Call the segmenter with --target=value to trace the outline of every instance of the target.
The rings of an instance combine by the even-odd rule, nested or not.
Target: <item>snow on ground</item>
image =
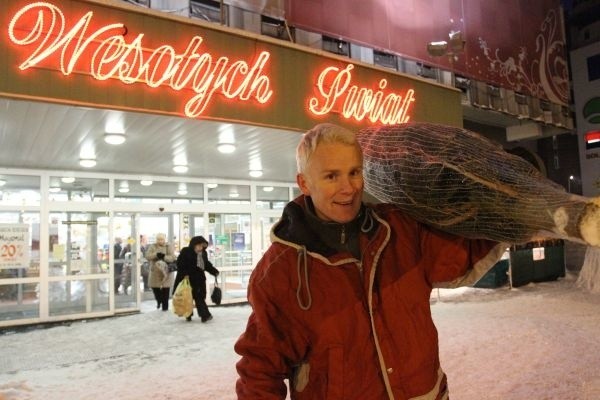
[[[190,324],[170,312],[155,311],[152,301],[143,304],[142,313],[105,319],[74,322],[68,325],[0,334],[0,400],[75,400],[109,398],[124,400],[152,399],[205,400],[235,400],[235,363],[239,357],[233,352],[233,344],[243,330],[250,311],[249,306],[218,307],[212,309],[215,319],[204,325],[196,318]],[[576,287],[574,275],[560,281],[532,284],[520,288],[439,290],[432,293],[432,311],[439,331],[442,365],[448,375],[452,400],[556,400],[600,400],[600,296]]]

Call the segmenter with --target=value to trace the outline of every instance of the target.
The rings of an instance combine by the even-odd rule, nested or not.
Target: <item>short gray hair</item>
[[[314,153],[319,143],[339,143],[349,145],[355,145],[360,151],[360,146],[359,146],[354,132],[340,126],[329,123],[322,123],[317,125],[305,133],[299,143],[296,149],[296,153],[297,173],[303,173],[308,163],[309,158]]]

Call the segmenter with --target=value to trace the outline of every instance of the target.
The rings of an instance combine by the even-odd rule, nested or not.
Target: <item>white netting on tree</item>
[[[430,123],[411,123],[407,124],[366,128],[356,134],[364,154],[365,190],[381,201],[397,204],[416,219],[450,232],[473,238],[484,238],[511,243],[523,243],[539,237],[555,237],[600,246],[600,198],[591,199],[567,193],[564,188],[547,179],[531,164],[518,156],[507,153],[500,145],[476,133],[465,129]]]

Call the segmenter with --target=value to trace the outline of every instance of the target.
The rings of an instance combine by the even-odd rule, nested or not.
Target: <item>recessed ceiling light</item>
[[[124,133],[105,133],[104,137],[104,141],[109,144],[114,145],[119,145],[125,142],[126,141],[126,137]]]
[[[218,151],[224,154],[228,154],[232,153],[236,150],[236,146],[232,143],[219,143],[217,147]]]
[[[147,180],[141,180],[140,183],[142,186],[150,186],[154,183],[153,182],[152,180],[145,179]]]
[[[61,188],[59,187],[54,186],[49,188],[49,192],[53,193],[57,193],[61,191]]]
[[[185,189],[179,189],[177,192],[177,194],[181,195],[185,195],[189,192]]]
[[[187,165],[176,165],[173,167],[173,171],[177,173],[186,173],[189,169]]]
[[[263,171],[261,170],[250,170],[249,173],[250,176],[256,178],[258,178],[262,176],[263,175]]]
[[[90,158],[81,158],[79,161],[80,165],[85,168],[93,168],[97,163],[96,159]]]
[[[129,190],[129,186],[128,181],[122,181],[119,186],[118,191],[121,193],[128,193],[130,189]]]
[[[237,198],[239,197],[239,193],[237,192],[230,192],[229,195],[230,198]]]
[[[0,187],[4,186],[7,182],[5,181],[7,180],[1,179],[0,180]]]
[[[266,186],[261,189],[265,192],[271,192],[275,189],[274,188],[273,186]]]
[[[62,177],[61,180],[63,183],[73,183],[75,180],[75,178],[73,177]]]
[[[124,180],[120,182],[118,190],[121,193],[127,193],[130,191],[128,181],[126,180]]]
[[[212,189],[213,189],[219,186],[218,185],[217,183],[208,183],[206,184],[207,188]]]

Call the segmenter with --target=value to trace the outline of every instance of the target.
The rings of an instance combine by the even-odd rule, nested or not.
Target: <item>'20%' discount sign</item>
[[[0,224],[0,269],[13,268],[26,268],[29,263],[29,226],[26,224]]]

